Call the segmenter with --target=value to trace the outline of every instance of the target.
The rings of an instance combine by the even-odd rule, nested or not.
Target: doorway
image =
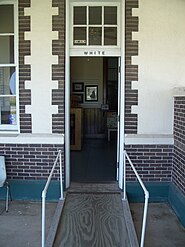
[[[71,146],[70,159],[71,181],[76,182],[109,182],[116,180],[117,164],[117,126],[118,104],[118,57],[70,57],[70,102],[71,106],[70,111],[70,148]]]

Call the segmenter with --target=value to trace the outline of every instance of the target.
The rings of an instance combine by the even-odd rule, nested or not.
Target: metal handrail
[[[124,182],[123,180],[124,186],[124,200],[126,200],[126,161],[126,157],[129,162],[129,163],[135,174],[143,190],[145,195],[145,199],[143,215],[142,228],[140,244],[140,247],[143,247],[144,245],[145,236],[146,224],[147,215],[148,207],[149,193],[141,179],[138,173],[133,164],[126,151],[125,149],[124,151]]]
[[[51,171],[46,183],[43,191],[42,192],[42,247],[45,247],[45,208],[46,196],[48,189],[49,186],[52,178],[52,176],[56,167],[59,158],[60,172],[60,193],[61,195],[59,199],[62,200],[64,199],[63,187],[62,176],[62,165],[61,150],[59,150],[56,158]]]

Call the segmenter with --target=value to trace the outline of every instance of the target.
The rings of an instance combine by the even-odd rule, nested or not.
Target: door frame
[[[70,35],[70,1],[66,1],[66,28],[65,35],[66,39],[65,46],[65,187],[68,188],[70,184],[70,49],[69,45]],[[120,59],[121,60],[120,71],[121,71],[120,78],[121,82],[120,89],[120,96],[121,94],[120,103],[120,108],[119,125],[120,127],[118,132],[119,134],[119,141],[120,139],[118,154],[119,152],[118,165],[118,179],[119,187],[123,190],[123,176],[124,166],[123,161],[124,163],[123,155],[125,139],[124,130],[124,120],[125,98],[125,38],[120,39],[121,46]],[[121,15],[121,37],[125,37],[125,19],[125,15]],[[125,0],[120,0],[121,6],[121,13],[125,13]]]

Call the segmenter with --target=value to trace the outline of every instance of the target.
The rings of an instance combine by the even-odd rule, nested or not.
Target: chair
[[[7,180],[6,169],[5,162],[5,158],[4,156],[0,156],[0,188],[6,186],[6,202],[5,206],[6,212],[8,212],[8,208],[9,198],[10,187],[8,182]],[[10,197],[11,199],[11,195],[10,193]]]

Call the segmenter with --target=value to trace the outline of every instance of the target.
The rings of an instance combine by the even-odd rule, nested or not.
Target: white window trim
[[[70,24],[69,22],[70,29],[69,33],[70,37],[70,45],[69,43],[70,49],[70,56],[83,56],[85,51],[93,52],[98,51],[105,54],[105,56],[109,55],[110,56],[120,56],[121,52],[121,6],[120,1],[111,2],[107,1],[89,2],[71,1],[70,6]],[[105,26],[112,27],[117,27],[117,45],[110,45],[112,46],[104,45],[99,46],[97,45],[94,46],[90,45],[84,45],[79,46],[77,45],[73,45],[73,27],[74,27],[73,23],[73,19],[74,13],[73,15],[74,6],[88,6],[86,7],[93,6],[103,6],[101,7],[108,6],[117,6],[118,10],[117,15],[117,25],[91,25],[99,27],[97,26],[107,27]],[[87,27],[92,26],[87,24],[88,25],[79,25],[82,27]],[[94,56],[99,56],[99,54],[98,53],[93,55]],[[103,31],[102,34],[102,40],[104,35]],[[92,56],[92,54],[88,55]]]
[[[11,35],[14,36],[14,63],[12,64],[0,64],[0,67],[15,67],[16,77],[16,119],[17,123],[16,125],[6,124],[0,124],[0,133],[20,133],[19,111],[19,73],[18,54],[18,4],[17,0],[0,0],[0,5],[5,5],[9,4],[14,5],[14,33],[11,33],[1,34],[1,36],[7,35]]]

